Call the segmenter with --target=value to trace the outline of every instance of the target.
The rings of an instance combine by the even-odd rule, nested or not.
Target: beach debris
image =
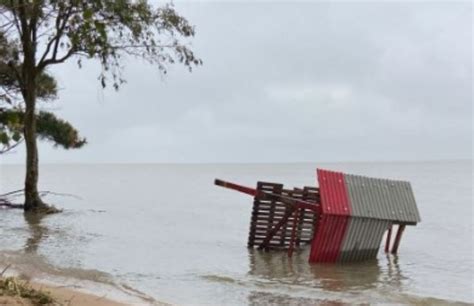
[[[20,189],[2,194],[0,194],[0,208],[13,209],[24,209],[24,206],[25,205],[13,202],[18,198],[24,197],[24,190]],[[54,205],[46,205],[33,210],[37,213],[45,215],[48,214],[53,214],[62,212],[64,210],[56,208]],[[53,192],[51,191],[39,191],[39,195],[43,198],[49,195],[53,196],[68,197],[74,198],[82,201],[82,198],[78,196],[73,194]]]
[[[385,233],[387,233],[385,252],[394,254],[398,252],[402,235],[407,225],[415,225],[421,220],[411,186],[409,182],[353,175],[321,169],[317,169],[318,187],[309,187],[285,189],[282,184],[258,181],[256,189],[217,179],[215,185],[245,193],[254,197],[248,241],[248,246],[266,250],[277,249],[287,250],[290,258],[297,247],[310,244],[309,262],[350,262],[367,260],[376,258]],[[399,226],[391,249],[392,226]]]

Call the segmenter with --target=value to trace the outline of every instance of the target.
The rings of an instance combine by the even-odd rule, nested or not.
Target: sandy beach
[[[26,265],[22,264],[16,265],[5,265],[0,262],[0,306],[5,305],[68,305],[84,306],[89,305],[93,306],[148,305],[169,305],[171,304],[155,300],[154,298],[124,283],[107,282],[100,282],[89,280],[80,277],[65,277],[56,271],[48,270],[49,273],[41,270],[42,264],[39,262],[33,265]],[[55,303],[49,303],[45,301],[36,304],[33,302],[38,300],[37,293],[51,297]],[[27,296],[27,298],[21,298],[20,296]]]
[[[34,282],[30,283],[32,288],[48,294],[53,298],[55,302],[53,305],[60,305],[83,306],[91,305],[96,306],[117,306],[130,305],[112,300],[105,296],[101,296],[90,294],[63,286],[55,286]],[[0,296],[0,305],[35,305],[29,300],[24,298],[8,296]]]

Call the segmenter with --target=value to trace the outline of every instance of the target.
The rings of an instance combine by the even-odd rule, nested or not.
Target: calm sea
[[[25,217],[21,211],[0,210],[0,267],[9,264],[20,273],[27,273],[52,281],[92,289],[100,287],[97,283],[106,284],[139,297],[138,305],[153,299],[179,305],[291,305],[375,303],[414,304],[442,304],[458,302],[473,303],[473,200],[472,161],[454,161],[450,162],[295,164],[257,164],[181,165],[145,164],[115,165],[41,165],[40,189],[74,195],[78,197],[50,195],[44,199],[64,209],[63,213],[40,219]],[[289,260],[284,253],[264,253],[246,248],[252,199],[248,196],[213,186],[213,181],[216,177],[252,186],[259,180],[284,183],[289,187],[315,184],[315,167],[371,176],[407,180],[412,182],[422,219],[418,226],[406,228],[398,256],[388,256],[381,251],[375,261],[358,264],[336,265],[307,264],[308,249],[300,250]],[[21,188],[23,166],[0,165],[0,193]]]

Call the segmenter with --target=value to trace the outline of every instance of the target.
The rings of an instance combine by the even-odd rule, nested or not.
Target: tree
[[[3,154],[14,149],[23,142],[24,118],[24,109],[22,101],[18,95],[20,91],[19,85],[13,73],[14,70],[9,68],[9,63],[14,53],[14,47],[9,44],[4,35],[0,31],[0,154]],[[82,147],[87,141],[81,138],[78,132],[70,123],[58,118],[53,113],[42,111],[36,115],[38,137],[43,140],[51,141],[54,145],[65,149],[78,148]],[[37,95],[38,101],[47,102],[57,97],[57,85],[53,77],[43,72],[38,78]]]
[[[170,4],[155,8],[143,0],[0,0],[0,30],[2,34],[8,59],[6,68],[14,83],[18,86],[21,97],[24,102],[23,133],[26,146],[25,210],[36,210],[45,206],[38,193],[38,156],[36,139],[37,135],[37,101],[42,77],[46,76],[49,67],[75,59],[80,68],[83,59],[97,59],[103,69],[98,78],[104,88],[110,83],[117,91],[124,82],[122,75],[122,58],[129,56],[140,58],[156,66],[161,72],[166,73],[168,64],[179,62],[191,70],[193,66],[201,66],[202,62],[182,40],[194,36],[194,29],[184,17],[180,16]],[[4,86],[8,97],[9,86]]]

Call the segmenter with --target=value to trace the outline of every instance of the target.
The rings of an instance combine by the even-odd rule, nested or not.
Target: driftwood
[[[14,203],[14,199],[23,195],[25,190],[21,189],[22,190],[17,190],[2,194],[0,194],[0,208],[13,209],[24,209],[24,204]],[[39,194],[42,198],[48,195],[71,197],[78,199],[82,199],[75,195],[63,193],[59,193],[50,191],[40,191]],[[57,209],[53,206],[48,206],[42,210],[46,213],[52,213],[59,212],[62,210]]]
[[[24,205],[22,204],[12,203],[2,199],[0,199],[0,207],[6,208],[19,209],[23,209],[24,207]]]
[[[12,198],[18,197],[19,196],[23,194],[23,190],[16,190],[4,194],[0,194],[0,207],[4,208],[8,208],[23,209],[24,205],[23,204],[19,204],[12,202]]]

